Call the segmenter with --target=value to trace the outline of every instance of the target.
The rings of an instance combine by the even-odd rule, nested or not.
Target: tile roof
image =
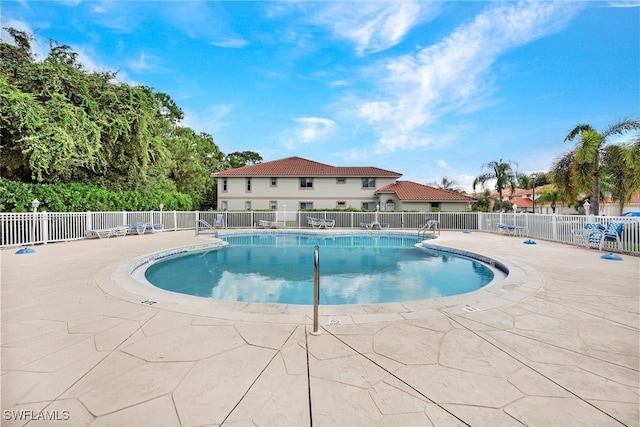
[[[513,204],[515,203],[519,208],[532,208],[533,206],[533,202],[531,199],[527,198],[513,198],[513,199],[509,201]]]
[[[400,173],[374,167],[361,166],[345,167],[334,166],[317,162],[295,156],[286,158],[213,173],[212,176],[216,177],[233,176],[268,176],[272,177],[285,176],[307,176],[311,177],[326,176],[345,177],[349,176],[368,177],[402,177]]]
[[[377,190],[376,193],[395,193],[400,200],[415,201],[421,200],[438,201],[457,201],[472,202],[476,200],[476,199],[467,195],[437,188],[409,181],[397,181],[393,184],[391,184]]]
[[[533,191],[532,189],[515,188],[514,192],[512,195],[509,188],[505,188],[503,191],[503,198],[507,199],[513,197],[519,198],[526,197],[532,197]],[[535,189],[536,199],[541,194],[550,189],[556,188],[555,184],[549,184],[541,186],[536,186]],[[498,191],[494,189],[491,192],[492,195],[499,195]]]

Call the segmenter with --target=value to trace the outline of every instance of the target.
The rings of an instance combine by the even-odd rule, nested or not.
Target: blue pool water
[[[418,241],[416,236],[387,236],[376,234],[333,235],[281,233],[263,233],[222,237],[229,245],[219,249],[192,253],[163,260],[152,265],[145,272],[146,279],[159,288],[180,293],[223,300],[269,303],[300,304],[313,304],[314,259],[314,246],[319,245],[320,303],[328,305],[396,302],[449,296],[475,291],[493,280],[494,272],[483,263],[464,257],[414,246]]]

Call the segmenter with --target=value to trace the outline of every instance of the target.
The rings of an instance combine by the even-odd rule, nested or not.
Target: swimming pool
[[[469,257],[415,246],[419,243],[417,236],[404,234],[354,233],[346,235],[281,232],[264,232],[221,236],[229,245],[211,249],[187,252],[152,263],[145,271],[145,278],[156,287],[178,293],[223,300],[266,303],[297,304],[313,304],[314,247],[319,245],[320,304],[331,305],[398,302],[443,297],[475,291],[493,280],[496,271],[485,264]]]

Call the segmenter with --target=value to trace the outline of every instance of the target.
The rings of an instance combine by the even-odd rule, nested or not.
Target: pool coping
[[[542,275],[529,267],[496,257],[477,254],[481,258],[494,260],[508,269],[509,274],[501,280],[492,282],[480,289],[469,293],[439,298],[403,302],[372,304],[320,305],[318,313],[319,323],[324,325],[337,324],[352,324],[413,319],[437,316],[447,313],[453,314],[490,309],[515,303],[540,289],[543,285]],[[313,317],[313,305],[237,302],[185,295],[160,289],[135,279],[131,274],[133,267],[144,263],[151,258],[170,251],[161,251],[110,265],[102,269],[96,276],[96,282],[103,292],[115,298],[137,304],[153,305],[154,308],[181,313],[234,321],[257,322],[270,322],[296,324],[304,323],[306,318]],[[445,246],[448,239],[443,235],[422,242],[423,246],[467,256],[473,253]],[[180,251],[208,245],[204,243],[200,245],[190,245],[173,249]],[[221,234],[253,233],[257,230],[221,232]],[[340,232],[323,231],[322,235],[344,233]],[[318,234],[317,229],[309,233]],[[305,231],[295,230],[299,233]]]

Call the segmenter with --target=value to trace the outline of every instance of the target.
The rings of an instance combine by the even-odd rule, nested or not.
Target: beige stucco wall
[[[433,210],[431,202],[411,202],[403,201],[399,207],[396,207],[396,209],[407,210],[411,210],[425,212],[429,212]],[[436,210],[440,211],[451,212],[461,212],[468,211],[468,202],[440,202],[440,206]]]
[[[395,182],[394,178],[376,178],[376,188],[362,188],[362,179],[358,177],[346,177],[346,184],[337,184],[337,177],[313,177],[313,188],[300,188],[300,177],[278,177],[277,186],[271,187],[271,177],[251,177],[251,191],[246,191],[247,181],[245,177],[227,177],[227,192],[223,191],[223,178],[218,178],[218,209],[223,209],[223,202],[227,202],[227,210],[244,210],[247,201],[251,201],[251,209],[256,210],[269,209],[271,200],[277,202],[277,209],[282,210],[286,209],[297,210],[302,202],[313,202],[313,208],[326,209],[332,209],[338,207],[338,202],[345,202],[346,207],[361,208],[363,202],[378,203],[378,199],[374,194],[375,190]]]

